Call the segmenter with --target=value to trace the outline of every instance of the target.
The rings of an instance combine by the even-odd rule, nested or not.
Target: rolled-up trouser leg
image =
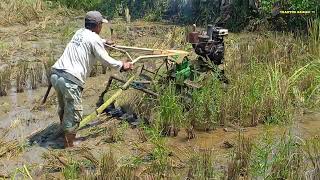
[[[82,119],[83,111],[81,100],[81,91],[77,85],[69,83],[65,83],[66,87],[67,88],[64,95],[65,97],[64,101],[65,99],[64,118],[63,116],[64,122],[63,124],[65,128],[65,131],[70,132],[75,132],[78,127],[81,120]]]
[[[80,122],[82,118],[83,109],[82,106],[81,95],[82,91],[80,87],[71,81],[53,74],[51,77],[51,81],[53,86],[56,90],[58,95],[59,107],[59,117],[61,112],[62,114],[63,112],[63,123],[62,121],[63,128],[65,133],[70,133],[75,134]],[[59,93],[61,93],[63,101],[61,104],[59,98]]]

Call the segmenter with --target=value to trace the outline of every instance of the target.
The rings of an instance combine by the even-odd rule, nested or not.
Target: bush
[[[66,7],[71,8],[85,10],[87,11],[96,9],[100,6],[101,2],[101,0],[54,0],[52,1],[62,4],[60,5],[65,5]]]

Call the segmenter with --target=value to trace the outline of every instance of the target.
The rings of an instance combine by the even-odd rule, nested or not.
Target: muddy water
[[[14,88],[12,88],[9,95],[4,97],[0,97],[0,131],[4,131],[6,129],[10,129],[4,140],[9,141],[15,139],[21,142],[24,146],[23,152],[13,157],[0,159],[0,173],[8,174],[24,164],[32,165],[33,164],[39,164],[43,163],[42,154],[52,148],[48,144],[34,144],[31,146],[25,143],[25,139],[49,127],[59,128],[58,122],[59,122],[56,112],[57,108],[54,95],[54,88],[51,91],[46,107],[34,110],[33,108],[39,104],[47,88],[43,87],[35,90],[26,90],[22,93],[16,93]],[[94,111],[95,103],[98,98],[97,93],[103,91],[104,83],[106,76],[99,76],[101,77],[91,78],[87,84],[83,94],[84,98],[84,114],[89,114],[93,109]],[[60,145],[63,143],[60,139]]]
[[[310,137],[319,136],[320,134],[320,113],[318,112],[311,112],[304,115],[299,118],[297,118],[298,120],[295,125],[295,129],[298,130],[297,135],[298,136],[304,137],[306,138]]]
[[[56,102],[49,102],[45,108],[38,110],[32,110],[34,106],[38,104],[47,88],[40,88],[36,90],[28,90],[23,93],[16,94],[14,89],[12,89],[9,96],[4,97],[0,97],[0,129],[11,129],[5,138],[7,140],[17,139],[21,141],[30,136],[46,128],[54,123],[58,124],[58,118],[56,114]],[[179,136],[174,138],[168,138],[168,144],[173,149],[186,149],[192,151],[198,149],[213,149],[217,156],[225,157],[229,151],[225,146],[226,143],[233,145],[237,142],[239,131],[235,131],[230,128],[228,130],[221,128],[211,132],[197,132],[195,140],[186,140],[186,132],[180,131]],[[11,172],[25,164],[32,165],[36,167],[40,167],[44,160],[40,156],[53,147],[48,146],[33,144],[35,145],[25,147],[22,153],[14,157],[0,159],[0,174],[3,173],[7,174]],[[308,113],[295,118],[295,123],[289,126],[297,136],[304,138],[320,135],[320,113]],[[108,75],[100,75],[100,76],[89,79],[83,94],[84,114],[88,114],[94,110],[99,93],[103,91]],[[99,143],[102,137],[91,138],[79,145],[84,145],[92,147],[94,152],[102,153],[111,147],[115,147],[121,152],[125,151],[128,154],[133,153],[133,145],[137,139],[135,130],[130,130],[127,135],[129,139],[122,144],[112,145]],[[251,127],[243,129],[242,133],[247,137],[254,138],[263,134],[267,127],[262,125],[257,127]],[[280,134],[289,128],[275,126],[267,128],[276,134]],[[226,158],[220,158],[221,162],[225,163]],[[54,90],[52,90],[50,97],[54,96]]]

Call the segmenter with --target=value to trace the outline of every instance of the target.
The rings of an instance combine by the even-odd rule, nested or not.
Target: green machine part
[[[178,64],[177,62],[175,70],[176,83],[180,85],[183,85],[185,80],[190,78],[192,74],[191,68],[190,65],[191,65],[189,60],[186,56],[182,61],[183,62]]]

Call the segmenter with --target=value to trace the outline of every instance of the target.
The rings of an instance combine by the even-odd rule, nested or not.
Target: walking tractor
[[[204,76],[209,72],[219,71],[219,77],[222,82],[227,83],[223,70],[218,68],[219,65],[223,64],[224,56],[224,37],[228,34],[228,30],[208,25],[207,31],[201,32],[202,33],[196,31],[196,27],[194,24],[193,28],[193,32],[189,33],[187,38],[189,42],[198,56],[196,60],[190,60],[190,53],[182,50],[166,50],[143,48],[123,46],[114,46],[106,45],[106,48],[123,53],[137,68],[131,76],[127,79],[122,79],[116,76],[111,76],[108,81],[105,89],[100,95],[96,111],[84,118],[81,122],[79,128],[83,127],[96,118],[96,116],[106,111],[110,115],[118,117],[122,116],[126,113],[120,108],[115,108],[114,103],[121,94],[129,88],[132,88],[145,93],[151,96],[158,97],[159,95],[154,89],[155,86],[168,85],[169,81],[175,84],[177,91],[183,95],[188,96],[189,92],[195,89],[201,88],[201,84],[197,77]],[[114,94],[106,96],[106,94],[112,85],[113,80],[124,84]],[[145,64],[154,63],[155,67],[151,68]],[[138,117],[130,117],[135,119]]]

